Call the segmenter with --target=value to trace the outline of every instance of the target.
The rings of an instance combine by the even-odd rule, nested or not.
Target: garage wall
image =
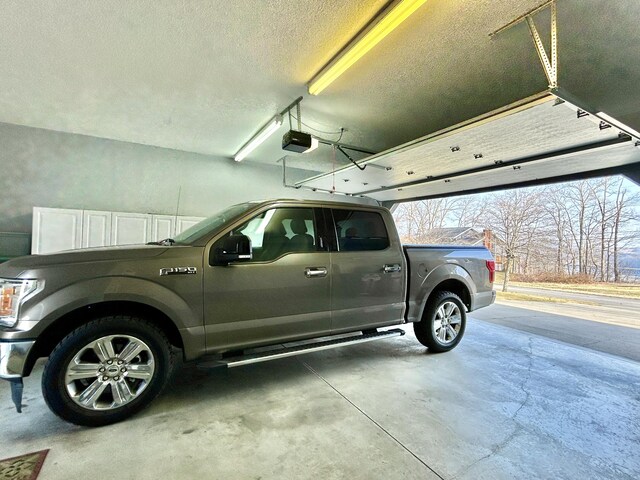
[[[0,232],[31,232],[32,206],[120,211],[165,214],[175,214],[179,188],[182,187],[179,215],[207,216],[228,205],[245,201],[273,198],[321,198],[344,201],[359,201],[351,198],[291,189],[282,187],[282,173],[279,167],[244,162],[236,163],[229,159],[66,133],[0,123]]]

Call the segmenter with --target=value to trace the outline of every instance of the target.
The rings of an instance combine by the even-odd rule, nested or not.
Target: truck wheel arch
[[[435,294],[441,291],[449,291],[456,294],[463,302],[467,309],[471,309],[471,295],[469,289],[465,283],[460,280],[454,279],[449,279],[443,281],[436,286],[429,296],[430,299]]]
[[[468,311],[472,310],[471,301],[471,294],[467,285],[462,280],[451,278],[442,281],[436,285],[426,297],[421,309],[419,319],[418,321],[421,321],[425,311],[431,300],[437,296],[441,291],[448,291],[454,293],[461,299]]]
[[[135,315],[146,319],[154,324],[164,332],[171,345],[184,351],[184,344],[182,336],[174,321],[167,315],[157,308],[146,304],[132,301],[105,301],[82,306],[64,314],[51,323],[42,331],[28,356],[23,374],[26,378],[30,374],[36,362],[39,358],[47,357],[61,340],[73,330],[91,320],[104,316],[119,314]]]
[[[468,311],[472,311],[474,307],[474,299],[476,291],[472,275],[463,266],[453,263],[445,263],[437,266],[424,275],[410,272],[410,281],[405,319],[409,322],[420,322],[428,305],[440,291],[449,291],[457,295],[461,300]]]

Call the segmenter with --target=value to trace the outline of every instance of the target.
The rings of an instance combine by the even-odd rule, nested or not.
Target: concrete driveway
[[[640,299],[616,297],[593,294],[577,293],[515,286],[511,286],[508,291],[564,300],[577,303],[563,303],[532,301],[499,300],[490,307],[476,311],[471,314],[474,318],[528,332],[640,362]]]
[[[549,289],[513,286],[509,286],[509,292],[521,293],[570,301],[573,304],[532,302],[547,311],[551,308],[558,313],[579,318],[626,326],[634,326],[640,328],[640,299],[593,294],[558,291]],[[500,303],[510,303],[505,301]]]
[[[615,324],[607,321],[606,313],[593,306],[576,304],[562,304],[538,302],[510,301],[500,301],[492,306],[471,313],[472,317],[477,319],[579,346],[640,362],[640,328],[634,326]]]

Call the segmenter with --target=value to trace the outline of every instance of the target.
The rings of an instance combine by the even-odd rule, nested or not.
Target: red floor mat
[[[49,451],[48,449],[2,460],[0,460],[0,480],[36,480]]]

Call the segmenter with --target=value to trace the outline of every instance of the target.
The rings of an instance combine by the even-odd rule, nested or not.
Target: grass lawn
[[[587,293],[618,297],[631,298],[640,299],[640,284],[614,283],[597,282],[585,284],[557,283],[537,282],[516,282],[510,281],[508,285],[514,286],[561,291],[579,293]],[[497,272],[495,284],[500,290],[503,279],[502,272]]]
[[[548,297],[536,295],[526,294],[515,292],[503,292],[499,290],[495,293],[497,293],[497,300],[518,301],[527,301],[551,303],[577,303],[589,305],[598,305],[594,302],[582,301]]]

